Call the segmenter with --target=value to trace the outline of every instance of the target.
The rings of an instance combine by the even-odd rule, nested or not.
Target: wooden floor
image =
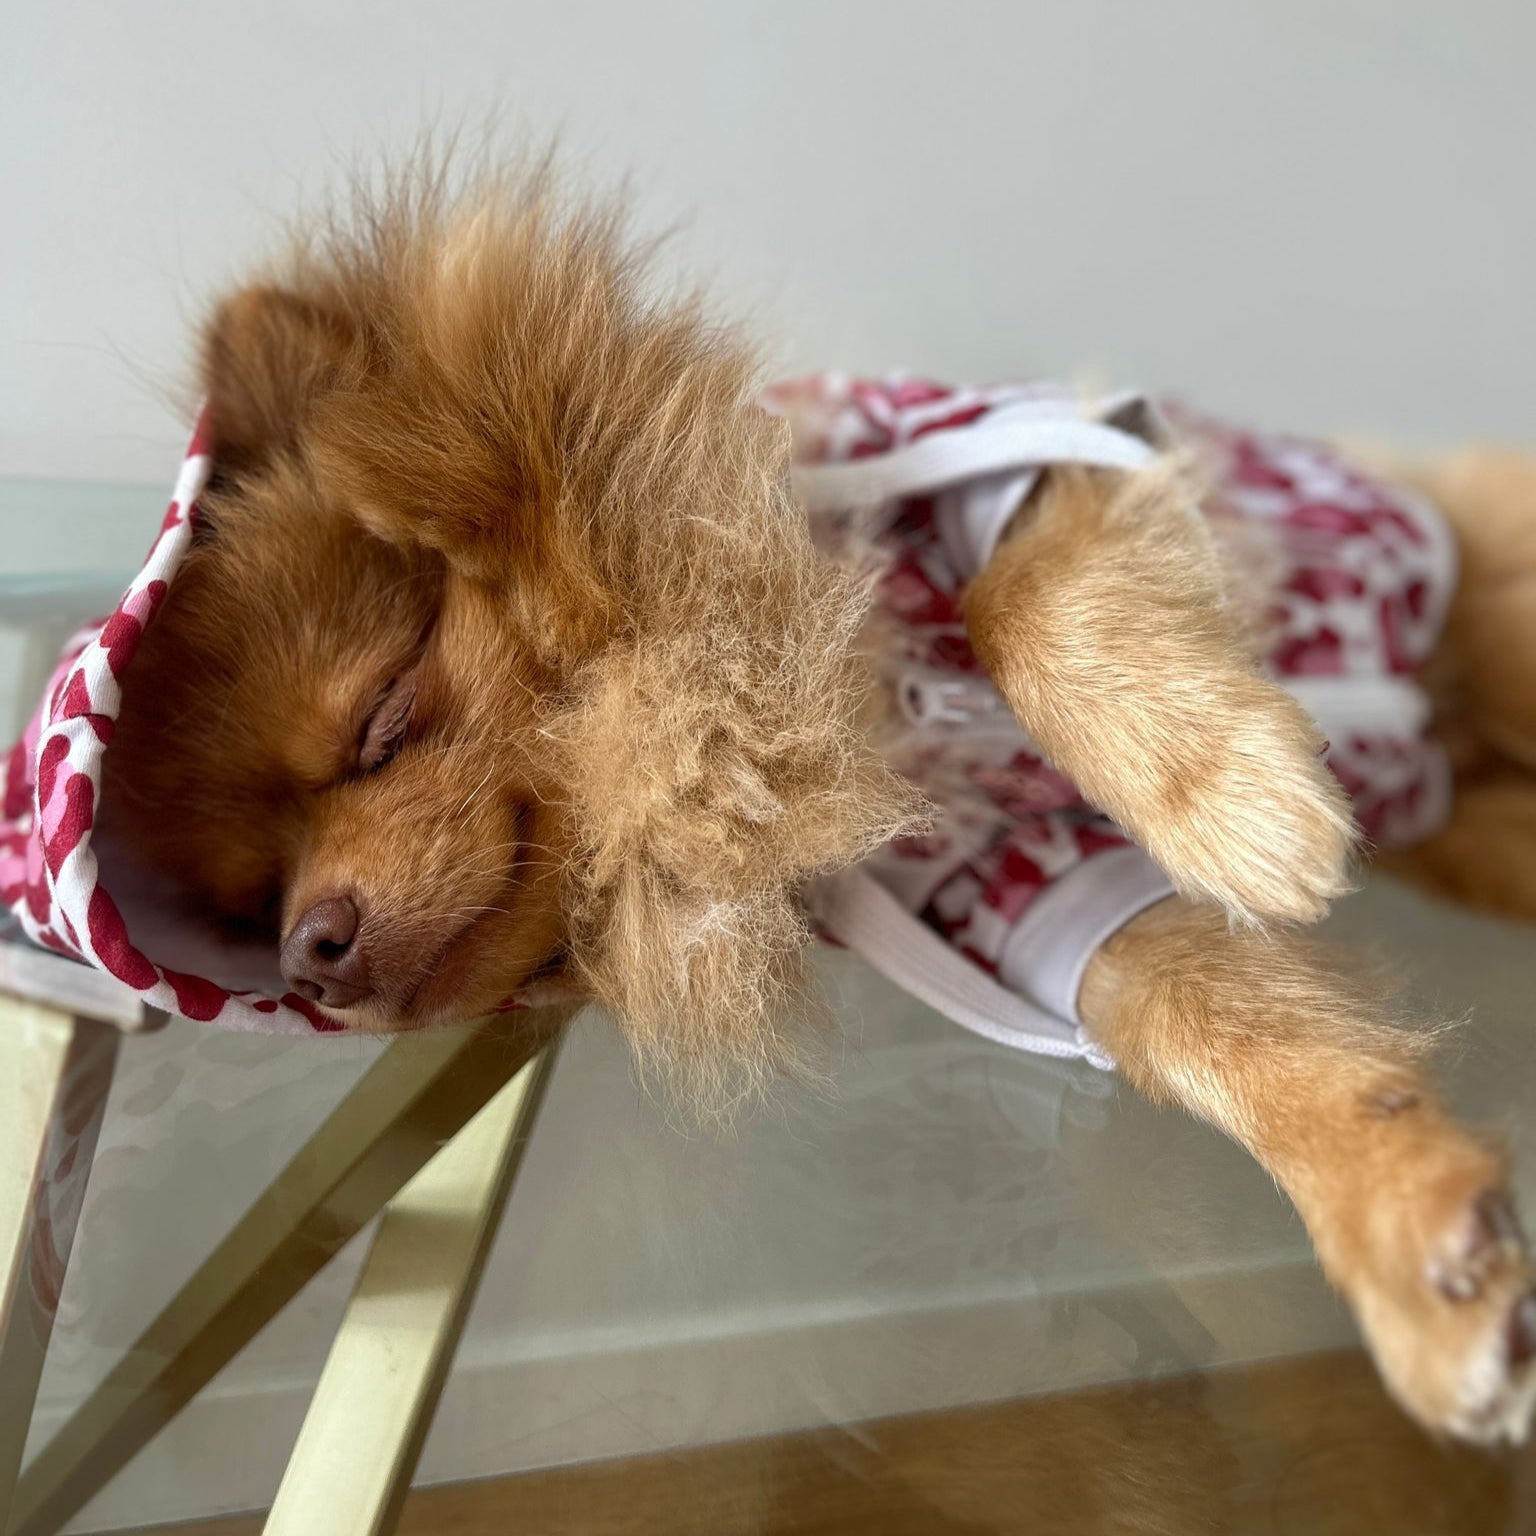
[[[403,1536],[688,1536],[1082,1536],[1268,1536],[1485,1536],[1536,1532],[1536,1459],[1531,1448],[1498,1456],[1439,1446],[1418,1432],[1385,1400],[1364,1357],[1347,1352],[1224,1372],[827,1429],[754,1441],[421,1490],[410,1497],[399,1529]],[[259,1516],[162,1529],[165,1536],[258,1536]]]

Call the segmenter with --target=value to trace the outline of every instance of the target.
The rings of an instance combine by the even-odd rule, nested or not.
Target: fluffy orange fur
[[[1338,790],[1323,773],[1315,731],[1287,697],[1258,674],[1240,621],[1247,566],[1241,550],[1222,564],[1208,534],[1189,518],[1185,473],[1167,462],[1128,476],[1052,472],[966,600],[974,646],[1021,720],[1058,763],[1131,829],[1191,897],[1216,896],[1226,911],[1180,897],[1153,907],[1108,941],[1090,963],[1079,1004],[1083,1020],[1138,1088],[1206,1119],[1250,1149],[1294,1199],[1332,1281],[1348,1296],[1393,1394],[1426,1426],[1484,1442],[1523,1437],[1536,1394],[1536,1277],[1513,1213],[1502,1155],[1452,1122],[1422,1067],[1420,1043],[1382,1001],[1346,984],[1302,938],[1254,931],[1269,917],[1314,917],[1343,886],[1349,819]],[[1536,831],[1536,776],[1494,823],[1487,784],[1465,785],[1450,829],[1401,861],[1407,871],[1446,890],[1457,875],[1469,883],[1458,893],[1536,922],[1536,887],[1518,853],[1494,849]],[[1489,717],[1508,724],[1536,691],[1536,639],[1495,672],[1475,663]],[[1465,573],[1441,668],[1466,668],[1470,636],[1484,635],[1484,579],[1475,560]],[[1519,502],[1505,495],[1503,525],[1523,521],[1524,541],[1506,539],[1486,579],[1520,586],[1506,560],[1522,546],[1536,574],[1536,493]]]
[[[719,1105],[794,1059],[788,1021],[814,1010],[804,984],[802,884],[918,822],[924,807],[874,746],[858,652],[866,610],[862,582],[818,557],[787,487],[786,429],[757,409],[754,355],[692,302],[656,299],[611,210],[563,205],[546,174],[483,178],[457,194],[431,169],[362,198],[217,309],[205,332],[203,373],[219,465],[197,544],[127,675],[118,736],[106,758],[102,832],[183,892],[189,921],[201,912],[273,946],[339,895],[354,904],[369,993],[336,1015],[354,1029],[414,1027],[481,1014],[528,985],[552,986],[609,1004],[644,1058],[668,1063],[695,1099]],[[1522,1434],[1536,1391],[1536,1296],[1498,1155],[1453,1125],[1385,1008],[1341,983],[1283,924],[1316,917],[1346,885],[1350,819],[1307,719],[1257,668],[1239,616],[1244,569],[1189,513],[1189,466],[1168,459],[1134,475],[1049,473],[966,600],[974,647],[1021,721],[1060,767],[1136,834],[1186,893],[1145,913],[1102,947],[1083,984],[1082,1017],[1143,1091],[1179,1102],[1246,1144],[1292,1194],[1400,1400],[1430,1427],[1484,1440]],[[1436,482],[1469,555],[1441,682],[1484,783],[1468,782],[1453,825],[1409,866],[1420,879],[1536,920],[1535,637],[1510,562],[1536,580],[1536,468],[1483,458],[1442,469]]]
[[[1204,521],[1190,516],[1190,471],[1175,455],[1135,474],[1054,472],[1019,518],[997,556],[967,591],[966,614],[974,647],[1015,713],[1053,762],[1142,842],[1183,892],[1215,899],[1244,921],[1318,918],[1346,887],[1345,866],[1352,840],[1350,809],[1340,787],[1321,764],[1321,739],[1301,709],[1260,671],[1234,612],[1216,547]]]
[[[490,181],[451,196],[440,177],[411,175],[310,237],[278,268],[219,307],[206,333],[204,375],[221,475],[204,508],[209,533],[175,586],[129,679],[105,788],[109,820],[141,853],[219,909],[255,922],[280,890],[282,927],[327,891],[355,890],[382,985],[372,1003],[342,1016],[355,1027],[395,1027],[481,1013],[537,973],[609,1003],[641,1051],[686,1074],[695,1093],[719,1100],[791,1058],[785,1021],[804,1013],[802,884],[915,823],[920,801],[877,757],[856,723],[866,681],[852,650],[866,602],[862,585],[816,558],[787,486],[787,430],[757,409],[754,355],[692,303],[651,302],[611,210],[563,205],[547,177]],[[386,771],[359,773],[355,748],[372,700],[405,668],[420,669],[410,736]],[[193,720],[175,754],[158,750],[178,721]]]

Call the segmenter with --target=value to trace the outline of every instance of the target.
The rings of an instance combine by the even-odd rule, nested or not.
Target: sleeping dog
[[[1067,826],[1077,864],[1113,846],[1139,885],[1056,982],[1081,1042],[1151,1097],[1181,1104],[1247,1146],[1291,1196],[1398,1400],[1429,1428],[1485,1442],[1523,1436],[1536,1386],[1536,1297],[1500,1151],[1453,1123],[1386,1005],[1333,975],[1298,931],[1347,888],[1352,809],[1312,717],[1260,662],[1274,570],[1220,511],[1240,481],[1258,507],[1270,473],[1216,466],[1201,427],[1121,401],[1077,407],[1028,389],[959,399],[901,383],[760,395],[753,351],[690,303],[657,299],[610,211],[564,205],[547,177],[493,177],[453,195],[428,175],[361,199],[215,308],[203,333],[202,376],[212,468],[186,556],[128,670],[102,785],[102,836],[197,911],[274,955],[289,993],[333,1025],[376,1032],[471,1018],[545,991],[593,997],[703,1099],[766,1079],[795,1061],[795,1022],[815,1010],[805,981],[806,887],[916,851],[1016,873]],[[1461,578],[1411,685],[1435,701],[1455,790],[1397,865],[1435,889],[1529,920],[1536,906],[1536,463],[1480,451],[1414,473],[1459,545]],[[902,699],[873,683],[893,630],[931,620],[1009,738],[1004,789],[970,778],[999,824],[985,834],[897,742]],[[1023,475],[966,454],[1023,422],[1045,444]],[[931,937],[956,923],[922,880],[882,887]],[[879,466],[929,464],[932,426],[950,434],[942,481],[895,493]],[[926,538],[946,578],[920,557],[922,613],[890,574]],[[996,996],[1010,990],[1007,968],[973,944],[965,957]],[[837,540],[814,539],[805,507],[842,499]]]

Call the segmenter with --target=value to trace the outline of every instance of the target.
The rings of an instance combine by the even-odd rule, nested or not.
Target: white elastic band
[[[1112,1070],[1114,1063],[1082,1030],[995,982],[905,908],[871,876],[855,867],[818,881],[812,900],[821,926],[895,984],[970,1031],[1010,1047],[1059,1058],[1083,1059],[1102,1069]]]
[[[1003,945],[998,961],[998,974],[1007,987],[1027,990],[1042,1008],[1078,1021],[1079,994],[1088,967],[1104,942],[1150,907],[1176,893],[1170,879],[1139,846],[1129,845],[1097,852],[1038,893]]]
[[[1155,459],[1157,451],[1141,439],[1115,427],[1079,418],[1003,419],[995,422],[988,418],[965,430],[936,432],[884,454],[839,463],[798,465],[792,470],[792,485],[806,512],[815,513],[870,506],[950,485],[976,476],[1025,467],[1072,463],[1105,468],[1135,469]]]
[[[967,581],[974,579],[990,562],[1011,523],[1038,481],[1043,469],[1034,467],[1000,472],[944,489],[935,496],[936,521],[941,535],[960,576]]]
[[[1325,735],[1369,735],[1377,732],[1413,738],[1421,734],[1431,723],[1434,708],[1427,693],[1408,678],[1393,676],[1350,677],[1302,676],[1276,680],[1305,709]]]

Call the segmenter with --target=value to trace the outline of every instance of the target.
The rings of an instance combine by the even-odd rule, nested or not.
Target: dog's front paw
[[[1427,1166],[1389,1185],[1363,1214],[1361,1264],[1344,1281],[1386,1384],[1406,1410],[1431,1431],[1486,1445],[1525,1441],[1536,1399],[1536,1274],[1495,1162],[1487,1153],[1462,1151],[1440,1173]]]
[[[1350,888],[1349,865],[1355,835],[1348,799],[1316,750],[1315,734],[1303,711],[1279,690],[1257,680],[1249,708],[1225,711],[1226,728],[1218,734],[1203,721],[1164,754],[1147,811],[1133,830],[1183,894],[1216,900],[1241,922],[1259,924],[1267,920],[1312,922],[1324,915],[1330,903]]]

